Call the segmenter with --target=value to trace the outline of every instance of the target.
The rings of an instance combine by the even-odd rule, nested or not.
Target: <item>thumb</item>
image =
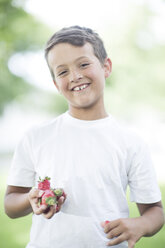
[[[43,196],[44,192],[43,190],[39,190],[38,195],[39,198]]]
[[[58,201],[59,208],[60,207],[61,207],[64,202],[65,198],[62,196],[61,196]]]
[[[135,246],[135,242],[134,242],[130,240],[128,240],[128,248],[134,248]]]
[[[43,195],[44,191],[40,190],[36,189],[38,188],[34,188],[29,192],[29,196],[31,199],[35,198],[39,198]]]

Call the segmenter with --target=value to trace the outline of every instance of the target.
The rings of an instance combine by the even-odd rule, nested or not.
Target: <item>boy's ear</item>
[[[105,79],[106,77],[107,79],[112,71],[112,63],[110,59],[111,58],[106,58],[105,60],[104,67],[105,75]]]
[[[53,80],[53,82],[58,91],[60,91],[59,88],[59,87],[55,80]]]

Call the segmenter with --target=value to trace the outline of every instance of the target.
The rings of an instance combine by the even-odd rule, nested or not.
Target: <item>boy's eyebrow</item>
[[[82,57],[78,57],[74,62],[76,62],[82,59],[90,59],[86,56],[80,56]],[[66,66],[66,64],[63,64],[59,65],[55,68],[58,69],[62,67]]]
[[[90,59],[86,56],[82,56],[78,58],[74,61],[77,61],[85,58],[86,59]]]

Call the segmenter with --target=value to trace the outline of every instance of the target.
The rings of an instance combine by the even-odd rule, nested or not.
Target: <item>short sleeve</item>
[[[7,184],[10,185],[15,186],[30,187],[34,186],[35,180],[35,174],[33,157],[32,150],[32,145],[30,144],[30,140],[27,133],[24,136],[18,144],[15,150],[15,151],[12,162],[11,167],[9,171],[9,175],[7,180]]]
[[[142,141],[138,141],[134,147],[134,149],[131,162],[130,167],[128,174],[128,181],[130,188],[130,200],[137,203],[141,203],[148,204],[157,202],[161,200],[161,195],[159,187],[157,182],[156,175],[152,161],[150,152],[148,146]]]

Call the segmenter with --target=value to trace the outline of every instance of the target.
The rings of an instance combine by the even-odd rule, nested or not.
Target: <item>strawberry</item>
[[[56,205],[56,212],[59,212],[60,209],[58,203],[59,198],[62,196],[64,197],[64,201],[66,199],[66,195],[63,189],[59,188],[53,189],[50,188],[50,179],[49,177],[45,177],[43,180],[39,177],[38,185],[38,189],[44,191],[40,199],[39,200],[39,204],[42,205],[50,206],[52,205]]]
[[[47,191],[46,189],[42,196],[41,201],[41,205],[45,205],[50,206],[56,204],[57,200],[56,202],[56,197],[53,191],[49,189]]]
[[[63,193],[63,190],[59,188],[55,189],[54,188],[54,192],[57,197],[61,197]]]
[[[54,188],[54,192],[57,198],[57,201],[61,196],[65,197],[63,198],[66,199],[66,195],[63,189],[59,188],[55,189]]]
[[[111,222],[107,220],[103,223],[105,223],[105,225]]]
[[[42,190],[46,190],[50,189],[50,180],[49,182],[50,178],[49,177],[45,177],[43,180],[39,177],[38,185],[38,189]]]

